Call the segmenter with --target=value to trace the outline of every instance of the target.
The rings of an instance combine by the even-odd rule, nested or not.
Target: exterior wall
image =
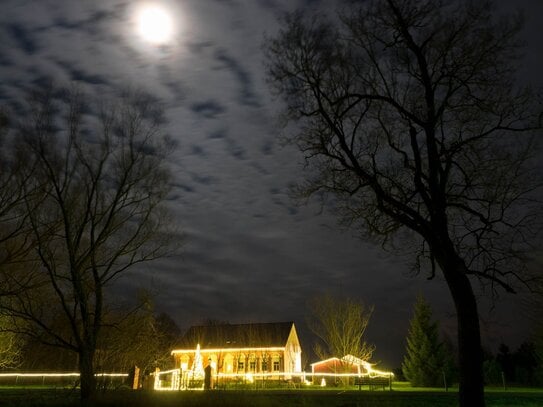
[[[210,360],[215,373],[230,374],[267,373],[271,374],[275,373],[292,372],[289,368],[293,362],[290,358],[286,363],[286,355],[289,353],[284,350],[261,350],[263,349],[253,350],[250,349],[237,351],[238,350],[231,351],[227,349],[218,351],[209,352],[201,348],[200,353],[203,367],[207,366]],[[175,353],[175,368],[181,368],[183,371],[192,369],[195,356],[195,351],[179,353]],[[279,374],[276,378],[280,378]]]

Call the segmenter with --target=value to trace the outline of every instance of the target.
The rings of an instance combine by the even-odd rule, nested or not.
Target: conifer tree
[[[446,367],[446,357],[439,335],[438,323],[432,320],[432,314],[431,307],[422,296],[419,296],[414,306],[414,311],[407,337],[406,354],[402,366],[402,370],[405,377],[410,382],[413,387],[427,387],[440,386],[443,381],[443,372]]]

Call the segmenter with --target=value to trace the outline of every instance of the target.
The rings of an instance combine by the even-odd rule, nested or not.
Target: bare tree
[[[20,261],[32,245],[32,241],[25,237],[25,226],[26,218],[24,208],[24,195],[25,185],[28,180],[28,163],[20,144],[9,131],[10,123],[8,111],[0,108],[0,226],[0,267],[5,267],[6,264]],[[0,296],[6,294],[4,286],[0,290]]]
[[[19,127],[17,135],[24,143],[30,170],[24,187],[25,215],[34,248],[24,267],[14,268],[2,273],[2,283],[13,295],[2,300],[0,306],[3,313],[11,316],[13,329],[51,345],[70,349],[78,354],[82,399],[91,399],[95,391],[94,359],[106,301],[106,289],[110,283],[135,265],[163,256],[172,247],[166,236],[167,216],[162,204],[168,191],[169,176],[165,164],[165,155],[170,146],[161,135],[162,116],[159,102],[143,94],[127,93],[114,103],[90,103],[79,90],[65,91],[51,88],[33,93],[28,114]]]
[[[0,369],[18,366],[21,361],[21,352],[23,345],[21,338],[9,330],[9,319],[8,319],[0,315]]]
[[[461,406],[479,407],[484,405],[481,344],[477,302],[472,284],[476,280],[489,285],[494,293],[501,289],[511,292],[530,285],[533,276],[526,273],[526,255],[538,242],[532,238],[540,231],[539,203],[532,200],[542,181],[533,165],[536,157],[535,132],[541,130],[541,109],[530,89],[516,86],[516,63],[520,60],[518,34],[522,26],[520,17],[497,19],[492,15],[492,1],[383,0],[354,3],[335,20],[322,16],[305,17],[298,13],[287,16],[279,33],[265,43],[270,84],[286,100],[287,118],[298,123],[289,138],[305,154],[307,167],[313,171],[300,189],[305,197],[314,194],[333,195],[342,220],[366,237],[378,239],[390,247],[414,250],[417,269],[424,263],[430,265],[430,280],[440,268],[455,303],[458,325]]]
[[[340,358],[349,355],[368,361],[374,352],[375,346],[368,344],[365,340],[365,332],[373,312],[373,306],[367,307],[362,302],[347,298],[340,298],[326,295],[316,297],[309,303],[310,313],[308,320],[308,327],[322,341],[315,346],[315,353],[322,358],[336,357]],[[345,367],[349,369],[350,365]]]

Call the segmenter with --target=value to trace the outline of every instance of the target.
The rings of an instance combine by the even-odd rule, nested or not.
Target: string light
[[[324,377],[367,378],[374,378],[379,377],[390,378],[394,378],[394,373],[374,369],[369,373],[313,373],[315,374],[304,372],[300,373],[286,372],[281,372],[259,373],[255,372],[231,373],[218,373],[213,376],[219,379],[245,379],[245,382],[252,383],[256,380],[273,377],[286,377],[291,378],[295,377],[307,385],[312,383],[306,379],[309,377],[322,377],[321,386],[322,382],[326,383]],[[181,376],[181,369],[174,369],[172,370],[164,371],[153,373],[155,376],[155,390],[166,391],[180,390],[180,388],[173,385],[176,380],[172,378],[170,387],[161,387],[159,376],[172,374],[172,376],[177,378]],[[192,390],[199,390],[202,388],[199,387]]]
[[[73,372],[69,373],[62,373],[57,373],[0,373],[0,377],[79,377],[80,373]],[[95,373],[94,376],[101,377],[128,377],[128,373]]]

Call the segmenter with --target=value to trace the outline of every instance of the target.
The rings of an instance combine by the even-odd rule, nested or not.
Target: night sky
[[[140,267],[116,282],[113,292],[121,301],[130,301],[141,286],[155,294],[157,310],[167,312],[183,329],[209,318],[233,323],[252,322],[295,321],[303,333],[307,300],[323,292],[357,298],[376,307],[368,332],[368,340],[377,346],[375,360],[385,367],[399,367],[404,348],[404,341],[416,294],[421,293],[430,301],[443,329],[454,339],[455,315],[450,297],[441,277],[428,282],[423,274],[415,278],[409,274],[409,258],[396,256],[355,238],[352,231],[340,229],[332,212],[314,202],[299,207],[289,196],[289,188],[303,177],[302,156],[293,146],[282,146],[277,137],[281,131],[278,115],[282,105],[272,97],[265,82],[261,49],[264,33],[272,35],[278,30],[277,16],[295,9],[331,9],[341,1],[295,0],[177,0],[165,1],[87,0],[0,0],[0,104],[12,105],[23,97],[24,90],[50,76],[63,85],[75,81],[99,95],[121,87],[142,88],[163,100],[169,122],[164,130],[179,143],[170,158],[174,184],[168,202],[185,242],[178,255]],[[530,320],[519,316],[520,309],[514,300],[505,295],[492,311],[486,302],[481,307],[485,343],[494,347],[503,340],[514,348],[530,334]],[[525,10],[527,54],[521,65],[521,79],[542,86],[543,62],[543,0],[501,1],[502,11],[511,12],[514,3]],[[145,41],[138,32],[135,15],[144,3],[156,3],[167,9],[173,23],[173,39],[160,45]]]

